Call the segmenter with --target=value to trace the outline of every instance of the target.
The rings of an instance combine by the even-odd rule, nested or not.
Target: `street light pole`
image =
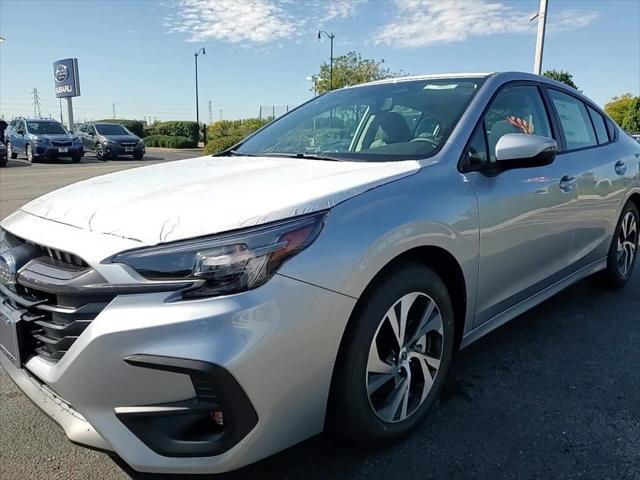
[[[195,85],[196,107],[196,120],[199,126],[199,108],[198,87],[198,57],[201,52],[204,56],[206,53],[205,48],[203,47],[194,53],[195,67]]]
[[[538,75],[542,75],[542,62],[546,24],[548,0],[540,0],[539,10],[538,14],[533,16],[530,20],[538,19],[536,46],[534,65],[534,73]]]
[[[323,34],[330,39],[330,92],[333,88],[333,61],[334,57],[333,53],[334,51],[333,44],[335,35],[333,33],[329,33],[325,31],[318,31],[317,38],[320,40]]]

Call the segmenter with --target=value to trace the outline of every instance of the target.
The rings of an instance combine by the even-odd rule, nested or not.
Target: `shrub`
[[[199,140],[199,127],[196,122],[188,121],[167,121],[154,124],[148,130],[148,134],[151,135],[178,136],[189,138],[197,143]]]
[[[123,126],[139,137],[143,138],[145,134],[144,129],[144,124],[141,122],[136,120],[116,119],[105,119],[103,120],[98,120],[95,122],[102,123],[111,123],[118,124]]]
[[[265,119],[251,118],[249,119],[237,120],[233,121],[225,120],[213,123],[208,130],[208,142],[205,148],[205,153],[216,154],[221,152],[229,148],[268,123],[272,119]]]
[[[150,147],[175,148],[195,148],[198,144],[191,139],[181,136],[155,135],[144,137],[145,146]]]

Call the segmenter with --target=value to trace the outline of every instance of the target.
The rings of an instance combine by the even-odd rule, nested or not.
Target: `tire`
[[[341,345],[333,376],[327,425],[330,429],[358,444],[374,445],[396,440],[408,434],[424,419],[443,386],[451,361],[454,342],[454,314],[447,288],[441,278],[430,269],[420,264],[406,263],[392,268],[364,294],[351,318]],[[398,319],[403,317],[403,305],[409,305],[404,337],[405,349],[399,348],[400,338],[392,327],[392,311]],[[425,336],[416,336],[432,302],[436,306],[426,324],[429,328]],[[410,395],[405,395],[407,382]],[[403,322],[395,322],[398,327]],[[424,360],[429,356],[429,364]]]
[[[7,165],[8,161],[8,157],[6,157],[1,159],[0,160],[0,168],[5,167]]]
[[[36,159],[36,157],[33,153],[32,146],[29,144],[27,144],[26,147],[26,151],[27,161],[30,163],[34,163]]]
[[[593,280],[601,286],[608,288],[621,288],[627,283],[633,272],[637,257],[640,233],[640,221],[638,209],[634,203],[629,201],[623,210],[617,225],[607,259],[607,267],[593,276]]]
[[[108,158],[103,154],[102,147],[98,142],[95,146],[95,154],[97,159],[100,160],[105,160]]]
[[[11,159],[15,159],[18,157],[18,153],[14,151],[13,150],[13,146],[12,148],[11,142],[7,142],[7,146],[6,144],[7,150],[7,157]]]
[[[137,153],[133,155],[133,158],[136,160],[142,160],[144,155],[145,154],[141,154]]]
[[[73,154],[71,157],[72,164],[73,163],[78,163],[81,161],[82,155],[80,154]]]

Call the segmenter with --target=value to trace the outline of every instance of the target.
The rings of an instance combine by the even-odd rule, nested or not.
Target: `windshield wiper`
[[[345,161],[340,158],[327,155],[323,155],[308,153],[284,153],[270,152],[262,154],[262,156],[279,157],[293,158],[308,159],[316,160],[333,161]]]

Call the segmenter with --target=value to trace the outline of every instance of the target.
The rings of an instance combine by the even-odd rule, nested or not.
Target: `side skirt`
[[[463,338],[459,349],[464,348],[480,338],[511,320],[550,298],[575,283],[597,272],[606,268],[607,261],[606,257],[586,266],[557,282],[495,316],[467,333]]]

